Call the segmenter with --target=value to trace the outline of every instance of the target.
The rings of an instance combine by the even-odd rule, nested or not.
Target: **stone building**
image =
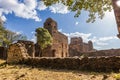
[[[68,37],[58,31],[58,27],[57,22],[52,19],[53,18],[49,18],[45,21],[44,26],[44,28],[47,29],[53,38],[52,46],[48,46],[43,52],[42,56],[45,57],[65,57],[69,56],[68,49]]]
[[[88,43],[84,43],[82,38],[80,37],[74,37],[70,39],[72,40],[71,41],[69,45],[69,52],[70,56],[76,56],[81,53],[86,52],[90,52],[94,50],[93,48],[93,44],[92,41],[88,41]]]

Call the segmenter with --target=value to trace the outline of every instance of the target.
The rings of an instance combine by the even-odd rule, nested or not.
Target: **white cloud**
[[[35,31],[30,32],[33,34],[35,34]]]
[[[3,16],[0,16],[3,22],[4,21],[5,22],[7,20],[5,16],[1,15]]]
[[[116,4],[120,7],[120,0],[118,0]]]
[[[16,35],[19,35],[23,33],[24,32],[18,31],[14,33],[18,34]]]
[[[56,13],[66,14],[69,13],[68,7],[61,3],[58,3],[54,4],[51,6],[49,8],[51,12]]]
[[[62,32],[62,29],[58,29],[59,32]]]
[[[42,1],[38,2],[38,10],[41,10],[39,11],[47,9],[47,6],[43,3],[45,2]]]
[[[106,41],[114,39],[119,39],[115,36],[112,36],[108,37],[104,37],[98,39],[101,41]]]
[[[35,9],[37,5],[36,0],[24,0],[23,3],[18,2],[18,0],[0,0],[0,17],[4,16],[4,14],[13,13],[17,16],[20,17],[28,19],[34,19],[36,21],[40,21],[40,20],[37,15],[37,13]]]
[[[35,37],[33,34],[32,39],[29,40],[34,42],[35,44],[36,42],[36,35]]]
[[[42,20],[38,17],[37,13],[37,10],[41,10],[39,11],[47,9],[48,7],[45,6],[43,1],[31,0],[25,0],[21,1],[15,0],[0,0],[0,18],[5,21],[6,19],[5,15],[7,14],[11,14],[14,13],[15,15],[15,16],[27,19],[32,19],[36,21],[40,21]],[[57,3],[52,5],[49,7],[49,10],[54,13],[58,13],[65,14],[69,12],[68,9],[69,8],[61,3]]]
[[[76,27],[79,23],[80,22],[75,22]]]

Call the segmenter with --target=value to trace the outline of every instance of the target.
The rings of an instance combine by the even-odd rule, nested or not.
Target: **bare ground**
[[[0,80],[120,80],[120,73],[104,73],[90,72],[78,71],[62,70],[47,69],[41,68],[35,68],[23,65],[0,65]],[[0,60],[0,64],[4,63],[4,61],[2,60]]]

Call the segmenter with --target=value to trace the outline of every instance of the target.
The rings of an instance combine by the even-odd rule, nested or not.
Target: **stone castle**
[[[69,45],[69,52],[70,56],[72,56],[76,55],[80,53],[87,52],[93,52],[94,50],[92,41],[88,41],[88,43],[84,43],[82,38],[80,37],[75,37],[71,38],[71,41]]]

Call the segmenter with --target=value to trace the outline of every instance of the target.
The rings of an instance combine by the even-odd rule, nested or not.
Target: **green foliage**
[[[42,50],[47,47],[47,46],[52,44],[52,37],[48,31],[47,29],[43,28],[37,28],[36,31],[37,42],[40,46]]]
[[[99,17],[97,18],[103,19],[104,16],[106,11],[111,11],[112,7],[112,5],[111,7],[112,3],[111,0],[42,0],[45,4],[46,6],[50,6],[57,3],[62,3],[67,6],[69,7],[67,8],[71,11],[76,13],[74,17],[79,17],[80,13],[81,15],[82,10],[87,11],[88,11],[89,15],[88,14],[89,17],[87,21],[88,22],[94,22],[96,18],[97,15]]]

